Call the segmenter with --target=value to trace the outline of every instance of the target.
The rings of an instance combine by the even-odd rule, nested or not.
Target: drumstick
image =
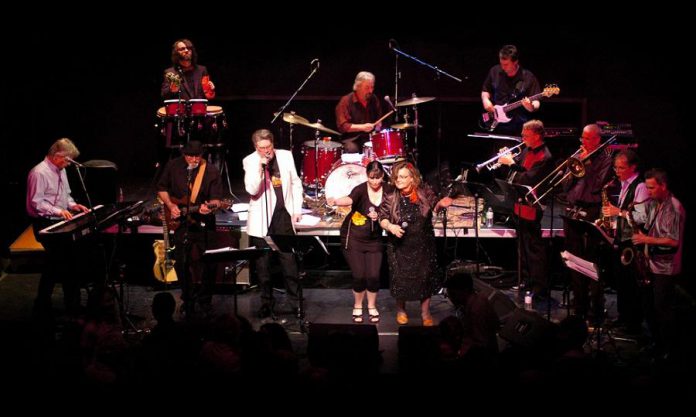
[[[379,119],[373,123],[375,125],[379,123],[389,116],[393,113],[394,113],[394,110],[392,110],[390,111],[384,115]]]

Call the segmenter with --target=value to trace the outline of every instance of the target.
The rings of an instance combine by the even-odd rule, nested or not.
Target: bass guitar
[[[492,132],[499,124],[509,123],[512,119],[508,115],[509,112],[516,109],[521,106],[524,99],[503,105],[495,105],[493,112],[487,112],[483,113],[480,124],[481,128]],[[550,84],[545,86],[544,90],[541,93],[528,97],[530,101],[539,100],[543,98],[547,98],[560,93],[560,88],[554,84]]]

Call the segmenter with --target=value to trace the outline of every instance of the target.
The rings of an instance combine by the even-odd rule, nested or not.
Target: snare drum
[[[327,199],[331,198],[335,199],[349,195],[354,187],[367,181],[366,168],[360,164],[342,164],[335,166],[326,179],[325,184],[325,196]]]
[[[379,160],[391,159],[394,160],[399,157],[404,155],[404,146],[401,132],[393,129],[385,129],[371,134],[371,140],[374,156]]]
[[[318,152],[315,152],[315,141],[305,141],[302,146],[303,163],[301,175],[302,181],[305,186],[314,186],[318,177],[319,184],[320,188],[324,186],[327,177],[334,163],[340,159],[342,152],[342,146],[339,142],[323,141],[318,142]]]

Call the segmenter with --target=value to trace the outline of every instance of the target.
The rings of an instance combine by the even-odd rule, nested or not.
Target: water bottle
[[[532,303],[533,299],[531,291],[527,291],[525,294],[524,301],[524,309],[527,310],[533,310],[533,308]]]
[[[486,217],[485,226],[489,228],[493,227],[493,223],[494,213],[491,207],[490,206],[486,212],[485,219]]]

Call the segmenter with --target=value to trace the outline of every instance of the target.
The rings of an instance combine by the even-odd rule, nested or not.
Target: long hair
[[[186,47],[188,47],[191,52],[191,62],[194,67],[197,63],[197,52],[192,42],[188,39],[179,39],[174,42],[172,46],[171,53],[171,60],[173,65],[175,66],[179,65],[179,57],[177,49],[177,43],[184,43]]]

